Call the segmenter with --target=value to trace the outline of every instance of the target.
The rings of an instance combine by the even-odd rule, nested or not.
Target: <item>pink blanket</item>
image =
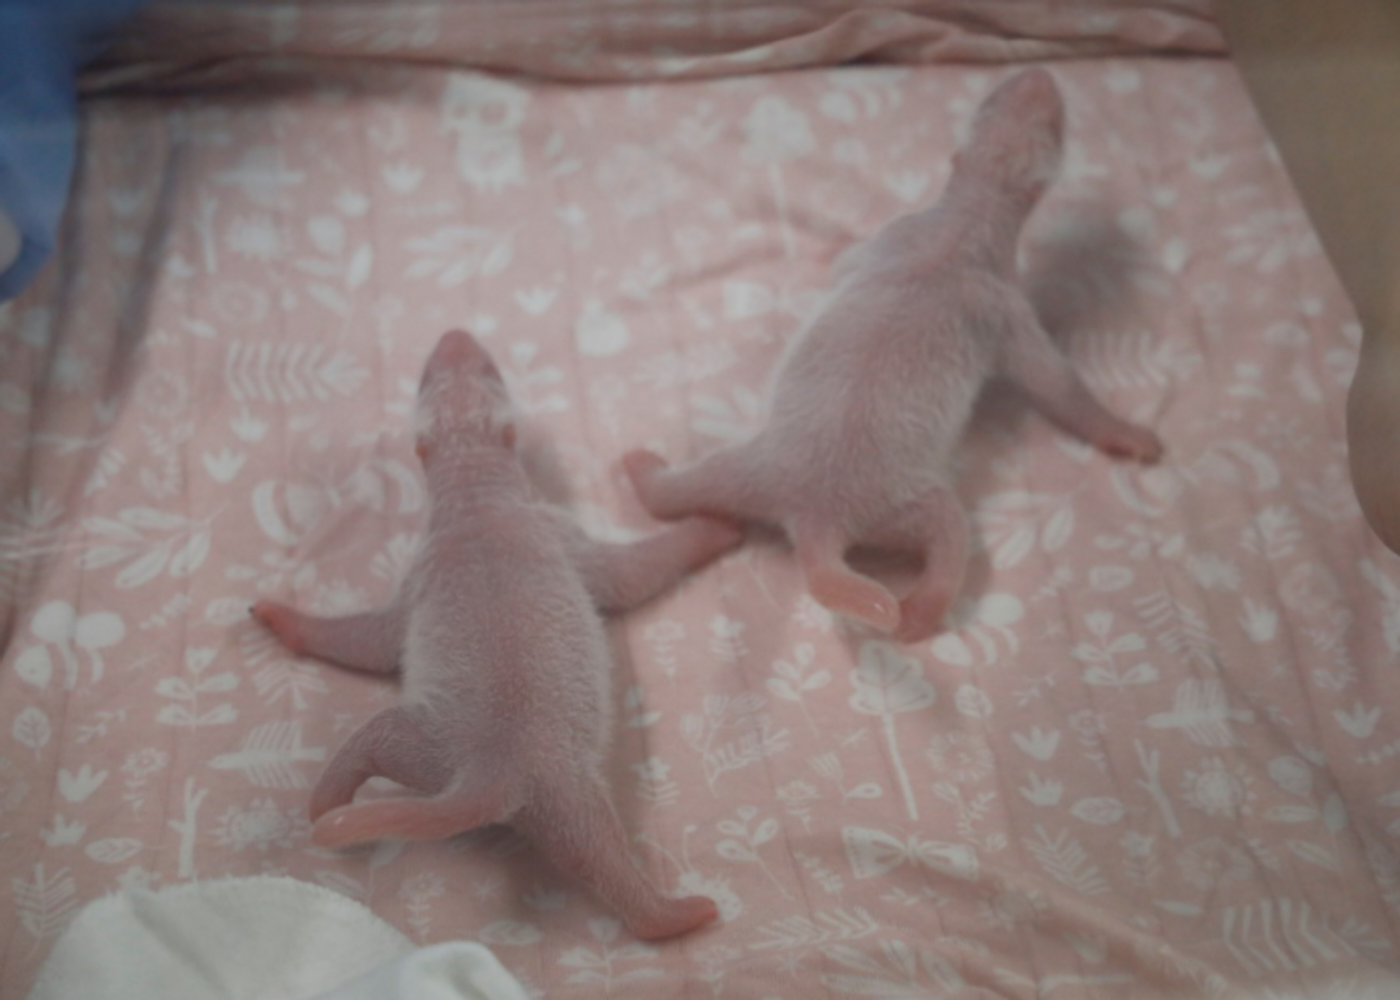
[[[508,835],[340,854],[311,849],[304,817],[309,786],[339,739],[395,694],[390,686],[286,655],[245,616],[249,601],[267,594],[329,612],[380,602],[404,566],[424,504],[406,419],[423,355],[448,325],[468,324],[496,354],[537,429],[552,441],[581,518],[603,533],[650,530],[614,465],[623,449],[645,443],[684,460],[751,426],[765,377],[842,247],[938,193],[961,125],[1004,69],[946,65],[832,69],[611,88],[512,80],[399,61],[351,65],[254,91],[104,98],[90,104],[85,158],[64,252],[41,288],[0,314],[0,588],[8,614],[0,698],[2,995],[20,997],[56,933],[80,903],[120,887],[271,871],[316,881],[357,898],[418,940],[480,939],[540,997],[1204,997],[1400,965],[1400,798],[1393,775],[1400,744],[1400,566],[1368,535],[1349,491],[1341,408],[1359,337],[1355,321],[1228,62],[1135,55],[1054,63],[1072,112],[1067,172],[1033,223],[1027,265],[1042,308],[1104,398],[1162,432],[1169,460],[1152,472],[1113,464],[994,397],[967,446],[963,494],[976,515],[980,552],[954,632],[908,648],[837,626],[808,599],[784,550],[755,545],[618,625],[616,793],[641,863],[666,889],[710,893],[724,909],[718,927],[653,949],[629,940],[612,917]]]

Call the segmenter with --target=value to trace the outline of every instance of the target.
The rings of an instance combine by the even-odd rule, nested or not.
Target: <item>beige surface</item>
[[[1240,69],[1362,322],[1366,340],[1348,404],[1348,437],[1354,483],[1367,519],[1391,548],[1400,552],[1400,463],[1394,458],[1400,429],[1400,215],[1400,4],[1387,0],[1221,0],[1221,17]]]

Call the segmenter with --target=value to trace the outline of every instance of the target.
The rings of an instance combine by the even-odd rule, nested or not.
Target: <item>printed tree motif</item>
[[[931,706],[936,698],[935,688],[923,678],[923,669],[919,660],[905,657],[888,642],[873,640],[865,643],[860,649],[858,666],[852,671],[850,679],[855,691],[849,698],[850,706],[861,714],[880,716],[891,759],[902,790],[909,818],[918,820],[918,810],[911,783],[898,749],[894,718],[897,713],[912,712]]]
[[[766,95],[756,102],[742,123],[746,138],[744,154],[750,161],[766,166],[773,188],[785,254],[789,259],[796,255],[787,215],[786,195],[781,168],[782,163],[804,157],[815,151],[817,144],[805,114],[778,95]]]
[[[181,818],[168,820],[168,826],[180,836],[178,856],[178,877],[182,880],[190,880],[195,878],[194,852],[197,835],[197,817],[199,809],[208,793],[208,789],[196,789],[194,779],[187,778],[183,787],[183,804]]]

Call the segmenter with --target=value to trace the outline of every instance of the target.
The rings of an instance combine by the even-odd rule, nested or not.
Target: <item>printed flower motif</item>
[[[799,779],[786,783],[777,789],[777,796],[788,810],[801,809],[807,803],[818,800],[821,796],[817,789],[807,782]]]
[[[242,282],[226,281],[216,285],[212,291],[211,300],[216,314],[221,321],[232,324],[257,323],[265,319],[268,313],[269,303],[265,293]]]
[[[754,161],[761,163],[775,163],[802,158],[816,151],[816,141],[805,115],[785,99],[775,95],[766,95],[756,102],[742,123],[745,136],[744,155]]]
[[[681,640],[685,635],[685,630],[682,624],[672,619],[661,619],[646,626],[643,630],[644,637],[653,643],[667,643]]]
[[[744,902],[723,878],[706,878],[696,871],[690,870],[683,873],[678,880],[677,893],[681,895],[695,894],[706,895],[714,901],[719,909],[721,922],[727,923],[739,917],[744,912]]]
[[[635,144],[622,144],[597,164],[595,175],[599,187],[624,220],[649,216],[682,194],[685,186],[682,178],[674,167],[648,147]]]
[[[830,631],[834,621],[834,617],[830,611],[820,605],[809,594],[803,594],[798,600],[793,617],[801,626],[824,632]]]
[[[20,768],[7,758],[0,757],[0,816],[18,808],[28,796],[31,786],[24,769]]]
[[[1084,709],[1071,714],[1067,720],[1069,725],[1081,739],[1087,742],[1094,741],[1108,731],[1106,716],[1102,713],[1096,713],[1089,709]]]
[[[1304,563],[1296,567],[1285,576],[1281,584],[1280,591],[1283,601],[1290,609],[1303,614],[1314,614],[1325,611],[1337,604],[1341,596],[1339,587],[1333,575],[1323,566],[1311,563]]]
[[[1253,861],[1245,851],[1228,843],[1219,837],[1210,837],[1192,845],[1179,855],[1177,862],[1184,880],[1201,889],[1209,889],[1245,880],[1253,873],[1254,867]]]
[[[1187,561],[1188,570],[1203,589],[1208,590],[1217,589],[1238,590],[1242,582],[1238,568],[1230,561],[1216,554],[1207,554],[1191,556]]]
[[[155,417],[166,420],[179,416],[185,408],[189,400],[189,391],[182,377],[172,372],[159,369],[150,369],[140,380],[136,393],[137,402]]]
[[[736,961],[743,957],[744,953],[737,948],[726,945],[716,945],[696,952],[695,956],[698,962],[705,965],[721,965]]]
[[[231,251],[250,260],[269,262],[283,257],[287,251],[281,231],[270,217],[262,215],[235,218],[226,233],[225,242]]]
[[[1034,921],[1039,915],[1047,910],[1049,905],[1043,893],[1037,890],[1026,892],[1008,888],[982,904],[982,917],[989,925],[1011,930],[1019,924]]]
[[[1305,797],[1310,793],[1312,785],[1312,771],[1308,764],[1300,758],[1288,755],[1284,755],[1271,760],[1268,766],[1268,773],[1279,787],[1292,794]]]
[[[425,900],[442,896],[446,891],[446,884],[441,875],[431,872],[420,872],[406,879],[402,884],[398,892],[399,899],[408,900]]]
[[[935,734],[928,748],[927,754],[930,764],[940,775],[949,776],[958,784],[970,784],[979,781],[993,771],[995,763],[994,756],[989,746],[979,737],[963,733]]]
[[[657,756],[650,756],[642,764],[632,764],[631,768],[638,776],[639,781],[660,784],[666,782],[669,778],[670,766]]]
[[[1150,856],[1155,848],[1155,837],[1131,830],[1120,838],[1120,845],[1128,856],[1134,858],[1144,858]]]
[[[317,586],[314,601],[315,606],[327,615],[348,614],[363,606],[365,602],[365,594],[344,578],[337,578]]]
[[[225,812],[214,832],[219,845],[240,852],[251,847],[263,852],[275,847],[290,848],[301,832],[304,822],[298,809],[279,810],[272,798],[266,798],[249,803],[246,807],[233,807]]]
[[[129,781],[138,782],[166,767],[169,762],[168,754],[156,748],[146,748],[131,753],[126,758],[121,768],[122,773],[128,776]]]
[[[1208,815],[1230,818],[1251,812],[1251,803],[1258,797],[1252,788],[1253,779],[1243,765],[1239,764],[1229,767],[1219,756],[1202,760],[1199,771],[1187,769],[1183,781],[1183,795],[1188,804]]]
[[[89,358],[71,349],[63,348],[58,351],[51,375],[53,382],[60,389],[71,391],[81,389],[88,381],[92,372],[92,364]]]
[[[124,891],[143,891],[152,889],[156,882],[160,880],[160,875],[139,866],[133,866],[126,869],[117,879],[118,886]]]

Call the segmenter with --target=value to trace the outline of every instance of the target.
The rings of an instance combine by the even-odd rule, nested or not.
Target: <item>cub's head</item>
[[[1062,157],[1065,108],[1060,91],[1052,75],[1041,67],[1019,73],[1001,84],[983,101],[974,118],[969,143],[956,155],[959,166],[1013,195],[1037,199],[1057,174]]]
[[[516,433],[513,410],[503,378],[490,355],[471,334],[461,330],[453,330],[443,335],[425,363],[419,389],[415,418],[416,450],[426,465],[437,455],[455,449],[497,448],[509,451],[515,447]]]

